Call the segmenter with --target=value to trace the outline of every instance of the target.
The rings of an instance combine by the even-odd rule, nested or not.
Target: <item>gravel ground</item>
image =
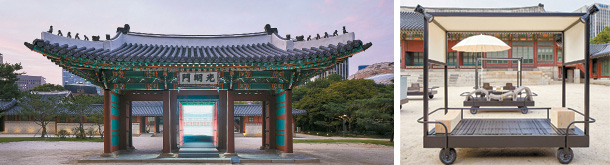
[[[77,160],[101,154],[103,150],[103,143],[99,142],[22,142],[0,143],[0,164],[67,164],[76,164]],[[338,144],[316,143],[294,143],[294,150],[295,153],[304,155],[320,159],[322,164],[393,164],[393,147],[369,144],[350,143]],[[135,153],[142,154],[158,154],[162,148],[162,137],[149,137],[133,137],[134,145],[136,148]],[[257,149],[261,144],[261,137],[236,137],[236,153],[248,153],[261,152]]]
[[[610,86],[594,85],[590,85],[590,116],[598,120],[596,123],[590,124],[590,148],[573,148],[575,157],[571,164],[610,164],[610,147],[610,140],[607,127],[610,124],[608,120],[610,116],[607,110],[610,105],[608,98],[610,91]],[[422,148],[423,139],[422,124],[415,121],[423,115],[423,104],[421,100],[417,100],[410,96],[409,103],[403,105],[401,112],[401,146],[400,150],[401,164],[441,164],[438,156],[440,148]],[[458,156],[455,164],[558,164],[555,154],[557,148],[541,148],[481,149],[457,149]],[[533,99],[536,101],[536,107],[556,107],[561,106],[561,84],[555,85],[533,85],[529,86],[538,96]],[[465,119],[469,117],[500,118],[546,117],[546,112],[542,111],[531,111],[526,115],[516,111],[498,112],[488,112],[480,111],[474,116],[465,111],[464,115]],[[567,84],[567,106],[575,109],[584,112],[583,106],[584,100],[583,94],[584,85],[580,84]],[[463,107],[462,102],[464,98],[459,96],[460,93],[467,91],[473,91],[472,87],[449,87],[449,107]],[[438,94],[429,103],[430,107],[430,111],[444,106],[443,88],[439,88]],[[441,116],[442,112],[436,115],[432,115],[429,119],[433,120]],[[578,115],[575,120],[582,120],[582,117]],[[583,128],[583,124],[578,124],[576,127]],[[431,124],[429,128],[435,127]]]

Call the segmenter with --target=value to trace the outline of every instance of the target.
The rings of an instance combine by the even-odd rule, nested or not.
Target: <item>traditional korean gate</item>
[[[163,151],[162,157],[175,157],[173,152],[178,146],[184,145],[183,132],[184,126],[180,118],[178,97],[188,95],[216,95],[218,101],[216,106],[217,112],[213,114],[213,144],[228,157],[235,155],[233,128],[234,109],[233,101],[263,101],[266,106],[265,134],[262,141],[265,149],[278,150],[285,153],[292,153],[292,89],[323,73],[341,63],[347,62],[348,58],[369,48],[373,44],[355,40],[355,33],[345,31],[341,34],[305,41],[302,36],[294,39],[280,37],[276,28],[266,25],[263,32],[228,35],[179,35],[130,32],[130,28],[127,24],[123,27],[119,27],[115,37],[102,41],[97,37],[90,41],[68,38],[48,32],[41,32],[42,38],[23,43],[27,48],[41,54],[68,71],[104,89],[105,96],[104,113],[105,117],[104,156],[116,156],[118,150],[133,149],[131,137],[125,134],[132,130],[128,125],[130,101],[163,101]]]

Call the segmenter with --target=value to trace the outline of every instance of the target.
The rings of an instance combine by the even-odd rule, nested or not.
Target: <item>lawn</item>
[[[73,138],[68,138],[50,137],[46,138],[36,137],[0,137],[0,143],[14,142],[27,141],[67,141],[94,142],[103,142],[103,139],[98,137],[81,139]]]
[[[294,139],[293,142],[296,143],[361,143],[374,144],[388,146],[393,146],[393,142],[388,141],[374,140],[370,140],[350,139]]]

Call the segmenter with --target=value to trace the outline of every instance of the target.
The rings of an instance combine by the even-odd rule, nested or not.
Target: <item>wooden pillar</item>
[[[167,91],[163,91],[163,122],[164,120],[163,129],[164,129],[163,136],[163,153],[168,154],[172,153],[171,152],[171,145],[170,140],[171,142],[171,137],[170,135],[172,131],[171,132],[170,124],[171,126],[170,118],[171,114],[170,113],[170,92],[166,90]]]
[[[405,69],[407,64],[406,63],[406,49],[407,43],[406,45],[406,40],[401,40],[401,56],[400,60],[401,60],[400,66],[401,69]]]
[[[141,116],[140,119],[140,134],[141,134],[145,133],[146,129],[146,125],[147,126],[146,124],[147,122],[146,123],[146,118],[145,116]]]
[[[262,101],[262,143],[260,149],[263,150],[267,148],[266,146],[267,142],[267,130],[268,130],[266,125],[267,125],[266,119],[267,114],[266,112],[268,108],[267,107],[267,101]]]
[[[227,108],[227,92],[228,91],[224,90],[218,93],[219,97],[218,103],[217,106],[217,116],[216,120],[217,128],[217,148],[221,151],[225,152],[227,148],[226,149],[227,138],[226,140],[227,130],[226,119],[227,111],[226,106]]]
[[[129,143],[128,145],[129,139],[129,126],[128,128],[130,121],[128,114],[128,106],[124,96],[119,96],[120,99],[119,104],[119,132],[119,150],[124,150],[128,149]]]
[[[245,133],[245,125],[247,124],[245,124],[248,117],[241,116],[240,119],[240,133]]]
[[[234,102],[233,97],[232,90],[228,90],[230,91],[227,91],[227,108],[226,106],[227,112],[227,123],[227,145],[227,149],[226,153],[235,153],[234,138]]]
[[[156,116],[155,118],[154,116],[155,121],[154,119],[155,125],[155,133],[160,133],[160,128],[159,130],[160,122],[160,118]]]
[[[133,131],[132,114],[133,114],[132,109],[132,101],[127,101],[126,106],[127,104],[127,109],[128,111],[126,115],[129,117],[127,117],[128,121],[128,126],[127,124],[128,133],[127,138],[128,136],[128,149],[135,149],[135,147],[133,145]]]
[[[267,134],[268,145],[269,149],[277,149],[276,140],[276,122],[277,116],[275,115],[276,113],[276,99],[274,98],[270,100],[268,106],[267,105],[268,111],[267,116],[267,120],[268,136]]]
[[[112,154],[119,149],[119,131],[120,133],[119,126],[119,105],[120,101],[119,96],[115,93],[109,90],[104,90],[104,148],[104,154]],[[102,155],[107,156],[109,155]]]
[[[177,98],[178,91],[170,91],[171,95],[170,96],[170,105],[171,121],[170,119],[171,132],[170,137],[171,135],[171,149],[173,150],[177,150],[178,148],[178,136],[177,138],[178,132],[178,125],[179,121],[177,113],[178,112],[177,107],[178,109]]]
[[[276,128],[276,140],[277,148],[281,151],[285,153],[293,153],[292,138],[293,133],[292,132],[292,105],[291,107],[292,91],[290,90],[286,90],[276,95],[276,107],[277,109],[275,114],[277,115]]]

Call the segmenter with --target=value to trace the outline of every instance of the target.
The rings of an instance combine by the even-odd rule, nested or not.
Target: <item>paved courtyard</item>
[[[610,140],[607,127],[610,123],[608,109],[610,105],[608,97],[610,92],[610,86],[596,85],[590,85],[590,116],[598,120],[596,123],[590,124],[590,148],[573,148],[575,156],[571,164],[610,164],[610,149],[606,146],[610,145]],[[423,148],[423,128],[422,124],[417,123],[417,119],[423,116],[423,104],[421,99],[417,100],[416,97],[409,97],[409,103],[403,105],[401,112],[401,138],[400,159],[402,164],[424,164],[441,164],[439,157],[440,148]],[[455,164],[559,164],[555,155],[557,148],[528,148],[506,149],[490,149],[486,148],[478,149],[464,149],[460,148],[456,150],[458,155]],[[532,91],[538,94],[534,99],[536,102],[536,107],[561,107],[561,84],[553,85],[529,85]],[[546,117],[546,112],[540,111],[531,111],[527,114],[522,114],[516,111],[498,112],[485,112],[480,110],[478,114],[473,115],[465,111],[464,118],[474,117],[495,118],[518,118],[531,117],[533,118]],[[584,95],[584,85],[580,84],[567,84],[567,106],[583,112]],[[459,97],[459,93],[473,91],[472,86],[466,87],[449,87],[449,107],[463,107],[463,103],[464,97]],[[444,93],[443,88],[439,88],[438,94],[429,103],[430,107],[430,111],[444,106]],[[430,119],[434,120],[443,114],[438,112],[436,115],[431,115]],[[577,116],[575,120],[582,120],[582,116]],[[583,128],[583,124],[578,124],[577,127]],[[431,124],[429,128],[435,127]]]
[[[103,150],[103,143],[99,142],[52,142],[31,141],[27,142],[22,142],[0,143],[0,164],[77,164],[77,160],[95,156],[101,154]],[[320,164],[393,164],[393,147],[369,144],[351,143],[294,143],[294,152],[306,156],[320,159]],[[135,154],[150,155],[158,155],[162,147],[162,137],[134,137]],[[259,149],[261,142],[261,137],[250,137],[236,136],[236,152],[245,155],[255,153],[261,153]],[[300,135],[296,138],[321,138]]]

